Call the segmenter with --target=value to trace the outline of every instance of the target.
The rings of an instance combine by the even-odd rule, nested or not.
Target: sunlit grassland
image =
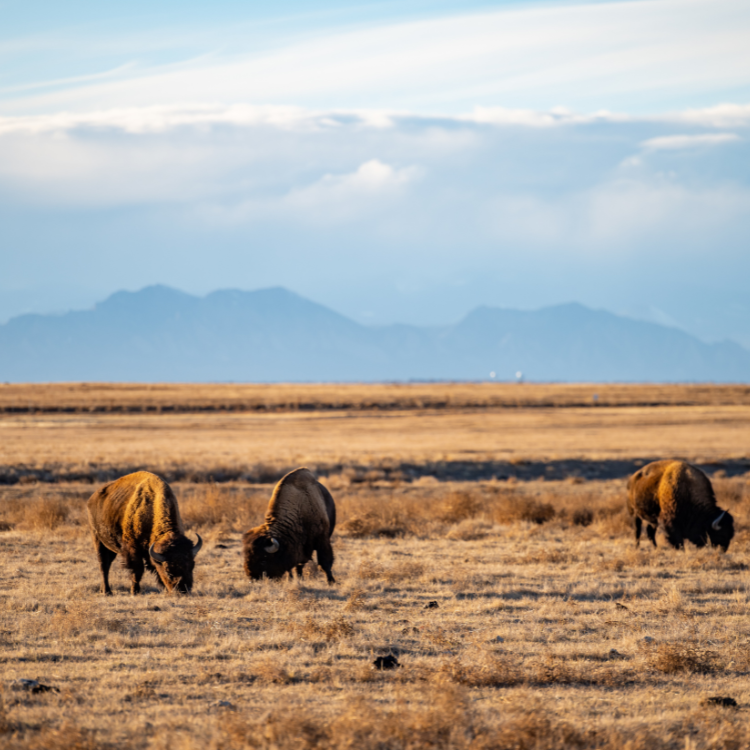
[[[750,595],[750,475],[739,470],[748,456],[750,425],[742,404],[678,406],[479,408],[250,414],[8,414],[0,418],[2,466],[46,468],[52,481],[36,481],[32,474],[0,491],[0,746],[11,748],[393,748],[695,748],[750,747],[750,626],[747,615]],[[206,541],[197,561],[195,591],[190,597],[166,596],[147,575],[142,597],[130,597],[125,570],[113,566],[114,598],[98,594],[100,577],[85,519],[85,503],[104,467],[184,472],[174,486],[189,532],[199,532]],[[611,462],[671,456],[708,461],[720,505],[734,513],[737,532],[727,555],[713,549],[672,551],[659,535],[659,547],[636,550],[625,506],[625,477],[607,475]],[[336,585],[329,587],[312,563],[301,580],[250,582],[241,570],[240,534],[262,518],[276,472],[305,463],[317,469],[336,500],[340,519],[334,538]],[[523,480],[514,475],[443,481],[428,473],[458,460],[468,467],[486,460],[522,470],[527,461],[566,465],[574,459],[602,465],[602,479],[579,476]],[[219,483],[202,480],[219,466],[245,467],[246,476]],[[35,679],[59,691],[34,694],[16,689],[15,679]],[[400,661],[398,669],[379,671],[372,662],[389,653]],[[731,696],[740,709],[703,705],[710,696]],[[93,481],[58,481],[83,466]],[[260,484],[253,466],[263,466],[269,478]]]
[[[740,531],[727,555],[711,550],[635,549],[621,504],[621,482],[421,483],[409,488],[363,487],[336,490],[342,520],[335,538],[337,586],[329,587],[311,564],[302,581],[250,583],[241,573],[240,532],[263,512],[264,487],[179,485],[186,521],[207,540],[197,566],[195,593],[190,598],[164,595],[150,582],[143,597],[130,597],[124,571],[115,569],[113,599],[98,595],[99,575],[82,513],[87,487],[15,488],[4,491],[0,607],[5,741],[9,747],[179,746],[184,747],[684,747],[688,735],[701,747],[739,747],[750,739],[741,711],[701,706],[706,696],[729,695],[742,704],[750,703],[750,628],[747,624],[749,492],[744,477],[719,480],[720,502],[737,516]],[[34,678],[61,692],[32,695],[11,689],[13,679]],[[402,666],[390,672],[374,669],[375,657],[394,653]]]
[[[572,460],[591,462],[678,457],[702,463],[745,460],[749,471],[750,406],[703,406],[631,407],[425,410],[336,412],[226,413],[143,415],[0,415],[0,481],[69,480],[103,481],[140,468],[147,468],[169,479],[271,481],[302,464],[326,476],[345,472],[387,471],[390,477],[430,474],[462,462],[470,472],[484,461],[499,464],[489,475],[507,474],[510,466],[532,461],[545,462],[550,466]]]

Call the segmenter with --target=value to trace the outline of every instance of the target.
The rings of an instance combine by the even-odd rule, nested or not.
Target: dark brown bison
[[[200,535],[196,544],[186,537],[176,498],[168,484],[157,475],[143,471],[127,475],[106,485],[92,495],[88,501],[88,515],[103,578],[102,593],[112,595],[108,578],[111,565],[117,554],[122,554],[124,566],[132,573],[131,593],[140,594],[140,583],[145,567],[156,574],[157,582],[164,585],[170,592],[190,593],[193,583],[194,560],[202,545]]]
[[[710,480],[699,468],[685,462],[672,460],[663,460],[650,463],[632,475],[628,482],[628,512],[634,517],[636,543],[638,547],[643,522],[647,523],[646,534],[656,547],[655,532],[660,523],[669,543],[676,548],[684,548],[685,539],[702,548],[709,540],[712,545],[721,547],[726,551],[734,534],[733,518],[729,512],[718,508]]]
[[[246,532],[243,537],[244,567],[248,576],[253,579],[261,579],[264,574],[270,578],[278,578],[288,572],[291,578],[293,568],[301,577],[303,567],[312,557],[312,552],[316,552],[318,565],[325,571],[329,585],[336,582],[331,572],[334,556],[330,541],[335,525],[336,515],[334,501],[329,491],[319,483],[308,469],[300,468],[291,472],[281,479],[274,489],[263,524]]]

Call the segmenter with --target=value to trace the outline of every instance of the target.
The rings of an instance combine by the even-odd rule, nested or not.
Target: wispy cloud
[[[314,108],[373,108],[456,114],[477,106],[545,110],[561,104],[576,110],[653,111],[655,106],[682,107],[699,97],[750,86],[749,5],[743,0],[643,0],[630,2],[519,7],[408,22],[382,23],[375,27],[321,30],[318,35],[253,53],[215,54],[183,63],[142,67],[125,79],[77,85],[39,96],[3,96],[0,106],[6,113],[98,109],[119,106],[149,106],[190,102],[291,104]]]
[[[641,148],[651,151],[657,151],[662,150],[671,151],[714,146],[734,142],[740,140],[740,136],[733,133],[703,133],[705,134],[685,135],[675,135],[661,136],[645,140],[640,144]]]
[[[42,89],[69,87],[89,83],[93,81],[100,81],[121,77],[136,67],[135,63],[130,62],[119,66],[111,70],[95,73],[64,78],[46,80],[33,83],[18,84],[4,87],[0,87],[0,97],[6,95]]]

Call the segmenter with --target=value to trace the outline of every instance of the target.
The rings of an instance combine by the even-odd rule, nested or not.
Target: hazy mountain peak
[[[114,293],[94,307],[95,310],[134,310],[146,306],[152,310],[164,307],[188,304],[197,300],[194,296],[176,289],[163,285],[150,285],[139,290],[133,291],[122,290]]]
[[[95,380],[110,381],[354,381],[426,379],[486,380],[492,371],[499,380],[510,380],[521,370],[528,380],[591,381],[750,381],[750,353],[734,343],[706,345],[682,331],[626,318],[571,302],[531,312],[479,305],[454,326],[422,327],[404,325],[366,327],[280,286],[257,290],[222,289],[200,298],[160,284],[132,292],[116,292],[91,310],[58,316],[23,316],[0,326],[0,380],[15,381]]]

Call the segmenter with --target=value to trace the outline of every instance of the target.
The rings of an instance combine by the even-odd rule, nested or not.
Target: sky
[[[0,2],[0,323],[17,314],[87,308],[115,291],[162,283],[199,295],[221,288],[285,287],[365,323],[451,324],[478,305],[531,309],[571,301],[681,328],[709,342],[730,338],[750,348],[750,4],[743,0],[624,0],[619,2],[421,1],[383,2],[212,2],[15,2]]]

